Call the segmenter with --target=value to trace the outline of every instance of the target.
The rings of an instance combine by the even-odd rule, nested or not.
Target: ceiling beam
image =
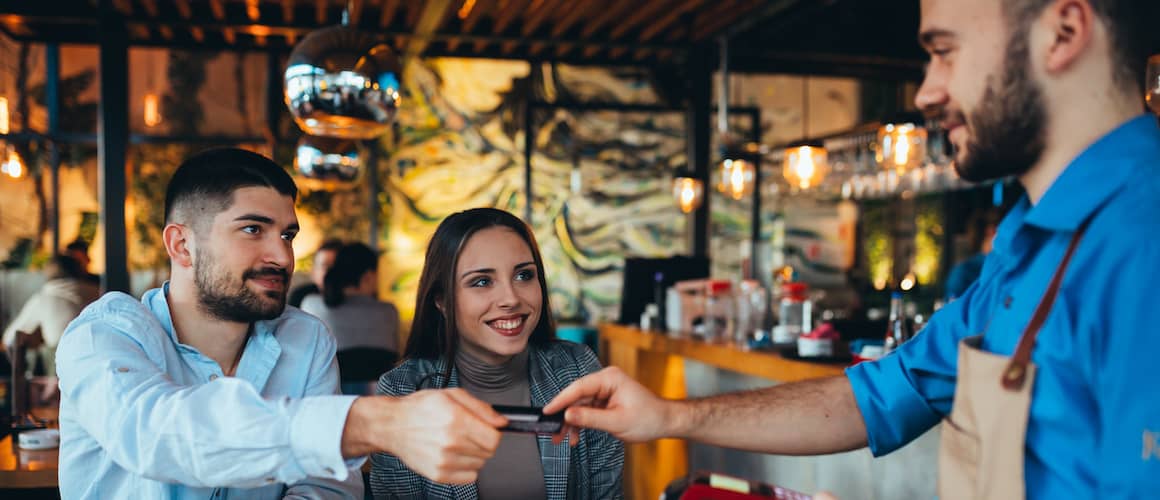
[[[226,17],[226,11],[222,0],[210,0],[211,10],[214,18],[219,21],[223,21]],[[226,42],[231,44],[236,43],[236,34],[234,30],[230,28],[222,28],[222,35]]]
[[[402,60],[403,68],[407,67],[409,61],[420,56],[427,47],[431,40],[430,36],[435,33],[451,13],[454,4],[453,0],[428,0],[424,5],[423,10],[413,28],[415,37],[408,41]]]
[[[503,0],[497,10],[500,12],[499,17],[494,19],[493,33],[499,35],[503,33],[514,20],[518,14],[524,12],[531,0]],[[482,52],[487,43],[482,42],[476,42],[473,49],[477,52]]]
[[[388,28],[392,22],[400,4],[400,0],[385,0],[381,9],[380,13],[379,26],[384,29]]]
[[[286,23],[293,23],[295,15],[295,0],[281,0],[282,12],[282,21]]]
[[[684,15],[701,7],[706,0],[687,0],[678,7],[670,10],[647,26],[642,30],[639,38],[642,42],[650,40],[673,24]]]
[[[474,5],[467,17],[463,19],[461,32],[470,34],[478,23],[485,13],[491,13],[496,6],[496,0],[476,0]],[[452,40],[448,42],[448,50],[453,51],[457,50],[460,40]]]
[[[188,20],[192,18],[192,10],[188,0],[175,0],[175,6],[177,11],[182,18]],[[204,42],[205,38],[204,31],[201,27],[191,26],[189,29],[190,35],[198,42]]]
[[[610,31],[609,39],[619,39],[630,31],[639,24],[647,19],[653,18],[659,13],[665,9],[671,7],[667,1],[655,0],[642,6],[633,12],[626,18],[614,24]],[[676,0],[682,4],[687,4],[682,0]]]
[[[327,0],[315,0],[315,20],[318,25],[322,25],[327,24]]]

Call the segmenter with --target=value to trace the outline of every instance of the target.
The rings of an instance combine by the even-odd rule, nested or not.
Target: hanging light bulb
[[[741,200],[753,191],[756,178],[756,167],[752,159],[759,148],[758,144],[747,144],[743,147],[738,147],[740,142],[731,135],[728,128],[728,115],[730,76],[728,70],[728,38],[723,36],[720,40],[721,82],[718,98],[718,129],[722,160],[718,169],[717,190],[735,200]]]
[[[900,176],[920,167],[926,162],[927,154],[927,141],[928,133],[925,127],[917,125],[918,121],[900,120],[884,124],[878,129],[876,159],[877,163],[884,169],[894,170]]]
[[[0,164],[0,173],[6,174],[15,179],[20,178],[24,172],[24,166],[22,160],[13,146],[9,145],[7,149],[6,159]]]
[[[8,99],[5,97],[0,97],[0,134],[8,134],[10,130],[9,127],[9,112]]]
[[[700,207],[703,200],[704,192],[704,187],[701,180],[691,177],[685,176],[675,177],[673,184],[673,195],[679,209],[684,213],[689,213]]]
[[[159,96],[155,93],[150,92],[144,95],[144,124],[148,127],[153,127],[159,125],[161,122],[161,116],[159,106]]]
[[[753,191],[755,182],[756,170],[754,162],[748,159],[748,155],[735,153],[733,154],[726,154],[720,165],[717,186],[717,190],[735,200],[742,200]]]
[[[792,186],[802,190],[806,190],[819,185],[829,171],[828,156],[825,148],[817,144],[803,144],[787,148],[784,154],[784,161],[783,174],[787,182]]]
[[[802,141],[786,148],[784,152],[784,160],[783,175],[788,183],[795,188],[805,190],[818,186],[829,172],[828,155],[823,143],[807,140],[809,133],[809,107],[808,78],[803,78],[802,87],[803,100],[802,107]]]

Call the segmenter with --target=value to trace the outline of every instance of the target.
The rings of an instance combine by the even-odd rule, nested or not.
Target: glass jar
[[[812,330],[812,303],[808,298],[808,288],[806,284],[798,282],[791,282],[782,284],[778,310],[778,323],[773,330],[773,343],[794,343],[799,336]]]
[[[730,341],[733,337],[735,312],[734,302],[732,294],[732,283],[727,280],[709,280],[707,284],[704,312],[702,323],[704,340],[708,342]]]
[[[739,292],[735,297],[737,314],[735,333],[735,342],[742,347],[748,347],[754,344],[766,341],[769,334],[765,321],[768,311],[769,304],[765,288],[759,282],[752,280],[745,280],[740,283]]]

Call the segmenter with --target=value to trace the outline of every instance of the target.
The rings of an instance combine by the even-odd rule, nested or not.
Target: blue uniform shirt
[[[876,456],[892,452],[937,424],[951,409],[955,387],[958,343],[962,338],[984,332],[983,350],[1010,356],[1075,232],[1086,218],[1092,221],[1070,264],[1054,308],[1039,335],[1031,360],[1039,367],[1033,388],[1025,451],[1025,476],[1028,498],[1140,498],[1160,496],[1160,300],[1156,293],[1160,277],[1160,132],[1154,116],[1142,116],[1129,121],[1091,145],[1073,161],[1033,207],[1025,197],[1001,223],[979,279],[958,299],[939,311],[916,337],[877,362],[860,364],[846,370],[867,429],[870,449]]]
[[[335,395],[339,388],[334,339],[318,319],[290,306],[275,320],[255,322],[234,377],[224,377],[218,364],[192,347],[177,341],[166,297],[165,288],[150,290],[138,301],[123,293],[109,293],[85,309],[65,330],[57,354],[61,390],[59,482],[63,498],[252,499],[309,498],[346,499],[362,498],[362,478],[358,468],[365,459],[344,461],[340,452],[341,435],[353,397]]]

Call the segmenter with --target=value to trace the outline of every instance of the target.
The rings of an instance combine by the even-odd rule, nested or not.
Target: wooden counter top
[[[645,332],[636,328],[604,323],[598,329],[601,361],[606,366],[616,366],[659,396],[670,399],[684,399],[686,395],[684,360],[693,360],[723,369],[780,382],[790,382],[820,377],[839,375],[843,373],[844,365],[813,363],[788,359],[775,352],[745,350],[729,344],[714,344],[686,338],[671,338],[662,333]],[[674,439],[663,439],[658,441],[627,445],[624,475],[624,491],[627,499],[652,500],[657,498],[670,481],[688,474],[688,447],[686,441]]]
[[[0,440],[0,490],[12,488],[16,489],[27,488],[55,488],[58,484],[58,465],[59,449],[55,448],[47,450],[27,450],[18,447],[15,435],[10,435]],[[58,413],[56,408],[46,408],[33,411],[36,417],[55,421]]]
[[[633,327],[611,324],[606,324],[599,327],[600,342],[614,343],[652,352],[667,354],[697,361],[723,369],[780,382],[790,382],[842,374],[846,365],[817,363],[788,359],[776,352],[745,350],[731,344],[705,342],[688,338],[672,338],[663,333],[645,332]]]

